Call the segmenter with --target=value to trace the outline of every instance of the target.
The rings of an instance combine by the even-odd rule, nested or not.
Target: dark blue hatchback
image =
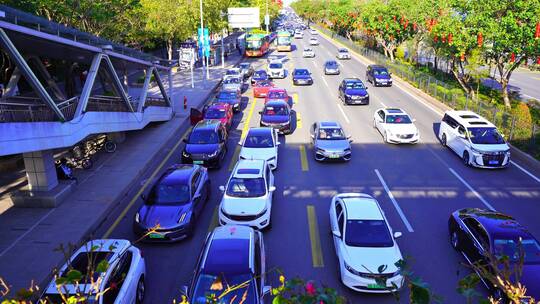
[[[361,80],[357,78],[345,78],[341,83],[339,87],[339,91],[338,93],[339,97],[344,104],[349,105],[354,104],[358,104],[369,105],[369,95],[367,91],[367,88]]]
[[[264,70],[256,70],[252,76],[251,81],[251,83],[252,85],[258,81],[267,80],[269,79],[268,76],[267,72]]]
[[[153,186],[148,195],[142,195],[144,203],[136,213],[134,221],[134,231],[138,238],[141,238],[146,241],[175,241],[183,239],[192,235],[195,225],[195,221],[202,212],[205,204],[208,200],[210,195],[210,181],[208,176],[207,169],[198,165],[183,165],[176,165],[168,169]]]
[[[310,71],[307,69],[294,69],[292,75],[293,86],[294,85],[311,85],[313,84],[313,80]]]

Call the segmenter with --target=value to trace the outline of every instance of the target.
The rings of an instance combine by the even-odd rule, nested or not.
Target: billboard
[[[245,8],[228,8],[228,23],[231,28],[260,28],[260,12],[258,7],[247,7]]]

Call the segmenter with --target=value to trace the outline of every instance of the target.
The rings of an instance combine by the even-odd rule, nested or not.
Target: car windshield
[[[226,75],[238,75],[239,73],[239,71],[235,70],[227,70]]]
[[[390,115],[386,116],[386,123],[393,124],[411,124],[412,122],[409,116],[407,115]]]
[[[294,71],[294,75],[309,75],[309,71],[308,70],[300,69],[298,70],[296,70]]]
[[[266,115],[277,115],[281,116],[288,115],[289,113],[288,109],[284,106],[269,106],[265,108],[263,114]]]
[[[304,51],[305,52],[310,52],[313,50],[309,48],[305,48]]]
[[[328,67],[333,68],[337,66],[337,62],[333,61],[329,62],[327,62],[326,65]]]
[[[344,49],[340,49],[339,52],[342,53],[348,53],[348,50]]]
[[[229,78],[228,78],[223,81],[223,83],[228,84],[230,83],[235,84],[239,84],[241,82],[239,78],[233,77]]]
[[[361,247],[393,247],[393,242],[392,237],[385,222],[382,220],[348,220],[346,224],[345,241],[348,246]]]
[[[268,93],[268,98],[273,99],[283,99],[287,97],[286,93],[283,91],[272,91]]]
[[[218,304],[241,303],[249,304],[256,303],[255,283],[251,274],[227,275],[223,273],[217,274],[207,274],[203,273],[199,276],[192,299],[192,303],[197,304],[203,304],[214,303]],[[239,288],[234,288],[232,287],[241,287]]]
[[[220,119],[225,117],[226,115],[226,111],[223,109],[209,109],[205,114],[205,119]]]
[[[347,82],[346,84],[346,88],[349,89],[363,89],[365,88],[362,82],[357,81],[355,82]]]
[[[504,138],[500,135],[496,128],[491,128],[483,127],[479,128],[475,127],[476,128],[468,128],[470,141],[474,144],[504,144],[505,142]]]
[[[374,75],[387,75],[389,74],[387,70],[385,69],[376,69],[373,71]]]
[[[268,134],[255,134],[257,135],[248,134],[243,145],[243,147],[250,148],[269,148],[274,147],[273,139],[271,133],[266,133]]]
[[[327,140],[343,140],[346,138],[344,133],[342,129],[338,128],[320,128],[319,131],[318,135],[318,139]]]
[[[159,183],[153,187],[148,197],[147,204],[152,205],[175,205],[184,204],[190,201],[190,190],[188,185],[171,184]]]
[[[227,195],[233,197],[260,197],[266,194],[265,182],[263,178],[241,178],[233,177],[229,182],[227,190]]]
[[[261,87],[271,87],[272,85],[272,83],[268,81],[259,81],[261,82],[257,82],[256,85],[256,86]]]
[[[189,138],[189,143],[192,144],[217,144],[218,142],[218,136],[214,130],[199,130],[195,129],[191,134]]]
[[[236,98],[236,92],[230,91],[223,91],[219,93],[218,98],[221,99],[232,99]]]
[[[497,257],[507,256],[512,262],[520,262],[520,255],[523,254],[523,262],[526,264],[536,264],[540,263],[540,247],[538,243],[535,239],[521,239],[521,245],[519,239],[494,239],[493,243],[494,252]]]
[[[249,69],[250,65],[249,63],[241,63],[239,66],[240,68],[245,69]]]
[[[280,63],[272,63],[268,66],[272,69],[280,69],[282,68],[282,64]]]

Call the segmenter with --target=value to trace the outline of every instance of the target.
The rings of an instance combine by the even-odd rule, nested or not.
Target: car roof
[[[308,71],[309,73],[309,69],[305,68],[296,68],[292,71],[294,72],[295,71]]]
[[[254,128],[250,128],[246,137],[252,135],[263,135],[272,134],[273,130],[273,128],[267,127],[256,127]]]
[[[486,119],[478,114],[474,112],[465,110],[461,110],[459,111],[448,111],[445,113],[455,119],[459,123],[466,127],[485,127],[496,128],[496,126]]]
[[[522,236],[523,237],[531,238],[533,237],[528,230],[513,218],[505,214],[495,211],[477,208],[467,208],[457,211],[461,214],[474,218],[481,223],[490,237],[500,238],[509,237],[509,238]]]
[[[202,130],[200,129],[207,130],[214,130],[220,126],[221,125],[221,121],[216,119],[205,119],[200,121],[194,126],[193,131],[198,130]]]
[[[287,106],[288,108],[288,103],[282,100],[269,100],[265,105],[265,107],[270,106],[274,107],[275,106]]]
[[[235,71],[239,72],[240,70],[240,68],[236,67],[232,67],[234,68],[229,68],[228,71]]]
[[[370,68],[375,69],[386,69],[386,67],[381,65],[377,65],[376,64],[372,65],[369,65]]]
[[[340,124],[336,122],[324,121],[323,122],[319,122],[319,126],[322,128],[334,128],[338,127],[341,128]]]
[[[282,88],[272,88],[267,92],[286,92],[286,89]]]
[[[230,93],[238,93],[238,91],[233,89],[221,89],[219,93],[218,94],[223,92]]]
[[[408,115],[405,111],[399,108],[385,108],[383,109],[387,114],[404,115]]]
[[[251,252],[253,229],[247,226],[233,225],[224,225],[226,226],[216,227],[212,233],[211,239],[207,249],[205,258],[201,266],[201,270],[205,273],[218,274],[236,274],[249,273],[251,270]]]
[[[349,50],[345,48],[342,48],[338,49],[338,51],[347,51]]]
[[[249,62],[243,62],[239,63],[239,66],[251,66],[251,63]]]
[[[272,59],[269,64],[276,63],[283,64],[281,60],[277,59]]]
[[[343,79],[343,82],[347,83],[354,82],[362,82],[362,80],[358,78],[347,78]]]
[[[374,198],[370,197],[343,197],[342,200],[347,212],[347,219],[356,220],[384,220],[379,206],[377,202]]]
[[[265,160],[255,159],[240,159],[236,164],[233,172],[233,176],[237,177],[250,178],[257,178],[263,176],[263,171],[265,164]]]
[[[335,60],[328,60],[324,63],[327,64],[332,63],[333,64],[337,64],[337,61]]]
[[[217,103],[213,103],[208,106],[207,111],[213,109],[224,110],[231,107],[230,106],[228,103],[219,102],[215,102]]]
[[[160,179],[159,184],[169,185],[172,184],[185,183],[189,182],[190,178],[195,170],[197,166],[186,164],[179,164],[171,167],[164,173]]]

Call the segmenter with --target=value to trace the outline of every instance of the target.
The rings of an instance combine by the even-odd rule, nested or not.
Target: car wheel
[[[447,147],[447,139],[446,134],[443,133],[441,139],[441,144],[445,147]]]
[[[465,166],[470,166],[470,159],[468,151],[465,151],[463,154],[462,160],[463,158],[463,164],[464,162]]]
[[[459,247],[460,245],[459,238],[458,234],[456,230],[452,230],[450,234],[450,240],[451,244],[454,249],[459,251],[460,250]]]
[[[142,275],[138,282],[137,286],[136,295],[136,303],[138,304],[142,304],[144,299],[145,293],[145,287],[144,278]]]

